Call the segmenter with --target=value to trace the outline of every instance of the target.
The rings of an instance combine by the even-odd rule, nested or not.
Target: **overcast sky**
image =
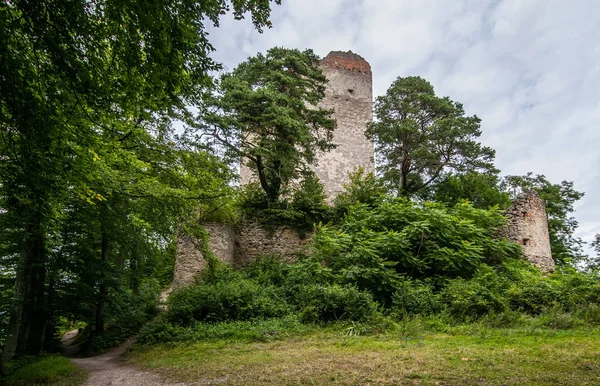
[[[467,114],[482,118],[482,143],[496,149],[496,164],[503,174],[524,174],[529,171],[544,175],[553,182],[574,181],[576,189],[587,194],[577,205],[575,216],[580,224],[578,235],[588,242],[600,229],[600,39],[600,0],[502,0],[496,1],[470,0],[283,0],[283,5],[274,7],[272,15],[273,28],[260,34],[253,29],[249,21],[235,21],[230,17],[223,18],[219,28],[210,30],[210,39],[217,50],[212,56],[231,70],[246,58],[275,46],[304,49],[311,48],[323,57],[333,50],[350,50],[363,56],[372,66],[374,97],[384,94],[391,82],[399,76],[420,75],[432,83],[438,95],[463,103]]]

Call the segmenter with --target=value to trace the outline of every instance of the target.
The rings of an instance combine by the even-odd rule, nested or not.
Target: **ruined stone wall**
[[[293,262],[298,253],[306,254],[311,234],[303,239],[290,227],[277,227],[271,231],[264,230],[257,222],[247,221],[237,226],[214,223],[202,224],[209,234],[209,246],[213,254],[221,261],[236,266],[246,265],[262,255],[279,255],[284,261]],[[534,190],[513,201],[511,208],[505,213],[507,223],[498,236],[517,242],[522,245],[525,258],[544,272],[553,272],[555,267],[551,252],[547,218],[543,202]],[[178,240],[174,277],[172,288],[179,288],[193,283],[196,277],[208,263],[201,252],[201,244],[189,236],[181,235]]]
[[[303,252],[310,237],[301,238],[295,230],[288,227],[278,227],[273,230],[268,231],[264,229],[256,222],[246,222],[237,230],[236,235],[235,265],[246,265],[262,255],[278,255],[285,261],[294,262],[297,254]]]
[[[317,164],[313,169],[324,185],[325,191],[330,201],[343,189],[343,185],[348,182],[348,173],[361,166],[368,172],[374,171],[374,148],[372,143],[365,138],[364,132],[372,119],[372,76],[370,64],[361,57],[351,52],[333,51],[322,61],[321,69],[329,81],[324,99],[319,106],[328,109],[334,109],[337,126],[333,138],[337,148],[320,156]],[[297,253],[305,251],[308,238],[302,240],[292,228],[280,227],[269,233],[254,222],[246,222],[237,227],[213,223],[204,225],[210,236],[210,247],[214,255],[222,261],[234,265],[246,265],[261,255],[272,254],[279,255],[287,261],[293,261]],[[525,258],[545,272],[552,272],[555,268],[551,253],[548,226],[544,205],[537,193],[533,191],[516,200],[506,214],[507,224],[499,236],[520,243],[523,247]],[[178,246],[173,287],[177,288],[193,282],[195,277],[207,264],[197,244],[188,236],[180,236]],[[241,184],[247,184],[256,178],[248,167],[241,164],[240,170]]]
[[[177,248],[172,287],[179,288],[193,283],[196,277],[205,267],[207,262],[201,251],[201,241],[197,240],[190,236],[184,235],[179,235],[177,242]],[[211,223],[206,223],[202,225],[209,234],[209,247],[215,257],[221,261],[230,264],[234,264],[235,246],[235,233],[233,227],[227,224]]]
[[[246,265],[262,255],[279,255],[283,260],[291,262],[295,261],[296,255],[304,251],[309,237],[303,239],[293,229],[286,227],[278,227],[271,232],[267,231],[254,222],[245,222],[238,226],[214,223],[206,223],[202,225],[209,234],[209,247],[211,251],[220,261],[236,266]],[[200,241],[185,235],[180,235],[178,239],[173,281],[172,288],[176,289],[194,283],[196,277],[206,266],[207,262],[201,251]]]
[[[318,157],[317,164],[313,169],[323,184],[329,201],[333,200],[337,194],[343,190],[343,185],[349,181],[348,173],[361,166],[368,172],[374,171],[374,146],[364,135],[367,126],[372,120],[372,77],[371,68],[368,62],[360,56],[351,52],[332,51],[322,62],[321,68],[329,82],[326,88],[325,97],[318,106],[325,109],[334,109],[334,116],[337,122],[337,127],[333,134],[333,142],[338,147]],[[246,165],[242,164],[240,168],[241,185],[243,185],[255,180],[253,173]]]
[[[544,204],[536,191],[530,191],[513,201],[512,205],[505,214],[507,221],[505,228],[501,231],[501,236],[505,237],[522,245],[524,257],[533,264],[537,266],[544,272],[553,272],[555,268],[550,245],[548,222]]]

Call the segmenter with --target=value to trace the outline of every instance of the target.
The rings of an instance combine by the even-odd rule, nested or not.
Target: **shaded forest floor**
[[[257,385],[294,384],[377,385],[384,384],[469,385],[600,385],[600,329],[580,328],[558,330],[534,328],[502,329],[471,325],[455,328],[449,333],[424,332],[417,327],[408,324],[398,330],[374,336],[355,336],[359,332],[352,328],[340,330],[325,330],[263,342],[247,342],[219,340],[156,346],[135,349],[126,355],[128,364],[156,372],[175,382],[191,382],[195,384]]]

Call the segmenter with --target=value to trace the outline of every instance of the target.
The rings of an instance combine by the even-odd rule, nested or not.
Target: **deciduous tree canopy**
[[[269,27],[270,0],[210,1],[175,0],[156,2],[140,1],[21,1],[3,1],[0,6],[0,195],[4,212],[1,219],[3,232],[10,233],[12,257],[18,256],[14,303],[8,337],[3,353],[5,359],[16,354],[37,354],[42,347],[51,310],[48,294],[52,287],[48,270],[51,244],[61,224],[61,213],[71,207],[69,201],[76,197],[92,206],[108,200],[115,194],[134,196],[168,195],[154,182],[168,182],[162,187],[186,188],[185,179],[191,173],[168,163],[171,129],[167,117],[184,110],[186,104],[195,100],[209,83],[207,72],[220,67],[208,57],[212,48],[205,32],[205,21],[217,24],[221,15],[231,10],[237,19],[249,12],[256,28]],[[109,225],[103,218],[99,229],[107,230]],[[107,244],[102,243],[102,255],[104,259]]]

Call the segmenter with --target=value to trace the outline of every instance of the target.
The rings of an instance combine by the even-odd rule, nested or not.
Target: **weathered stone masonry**
[[[556,269],[552,256],[549,235],[548,221],[544,204],[537,192],[531,190],[513,201],[512,205],[506,213],[507,223],[500,235],[512,241],[517,242],[522,245],[524,257],[534,265],[539,267],[543,272],[552,272]]]
[[[313,169],[325,187],[325,191],[330,200],[334,199],[343,189],[343,185],[349,182],[348,173],[362,166],[366,172],[374,172],[374,148],[373,143],[367,140],[364,133],[367,127],[373,120],[372,111],[372,74],[370,65],[364,58],[351,52],[332,51],[322,62],[321,68],[328,81],[325,97],[319,106],[326,109],[333,109],[337,125],[333,138],[333,142],[338,147],[319,156],[317,165]]]
[[[207,263],[201,251],[200,241],[186,235],[179,235],[177,242],[177,249],[172,288],[178,288],[193,283],[197,275],[203,270]],[[210,236],[209,241],[209,248],[215,257],[221,261],[230,264],[234,264],[235,238],[235,233],[233,227],[227,224],[213,223],[204,223],[203,226]]]

